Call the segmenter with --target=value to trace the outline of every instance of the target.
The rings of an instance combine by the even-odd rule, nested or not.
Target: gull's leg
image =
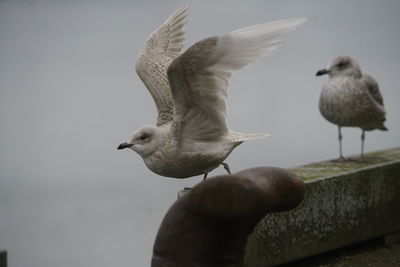
[[[344,158],[342,152],[342,137],[341,130],[341,126],[338,126],[338,131],[339,147],[340,155],[339,160],[344,160]]]
[[[206,173],[204,173],[203,181],[205,181],[207,179],[208,173],[207,171]]]
[[[365,131],[363,128],[361,136],[361,153],[360,158],[363,158],[364,154],[364,145],[365,135]]]
[[[223,165],[224,169],[229,173],[227,174],[231,174],[230,168],[228,164],[223,162],[223,163],[220,164]]]

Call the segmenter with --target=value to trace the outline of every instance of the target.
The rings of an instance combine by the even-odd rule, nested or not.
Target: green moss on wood
[[[333,176],[337,176],[352,172],[356,172],[366,168],[374,167],[374,166],[391,162],[396,161],[400,161],[400,147],[392,149],[379,151],[371,153],[366,154],[364,160],[360,161],[347,161],[343,162],[331,161],[324,161],[310,164],[293,168],[291,170],[295,172],[299,177],[305,181],[310,181],[323,178],[328,178]]]
[[[245,261],[245,267],[262,267],[271,266],[299,259],[368,239],[388,233],[400,230],[400,148],[385,150],[366,154],[367,160],[359,162],[355,161],[343,162],[328,161],[320,162],[294,168],[292,170],[305,181],[306,193],[304,201],[295,209],[287,212],[268,214],[258,225],[249,239]]]

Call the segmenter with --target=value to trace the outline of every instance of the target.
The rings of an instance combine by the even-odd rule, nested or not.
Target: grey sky
[[[151,98],[134,71],[136,57],[147,36],[181,5],[182,1],[49,1],[42,0],[0,1],[0,129],[0,249],[8,249],[11,267],[124,266],[148,266],[155,235],[163,215],[175,199],[178,190],[202,181],[200,177],[181,180],[164,178],[150,172],[137,154],[131,151],[116,151],[117,145],[126,139],[133,130],[144,124],[154,123],[156,110]],[[271,20],[307,16],[311,18],[307,24],[285,38],[285,44],[269,57],[236,74],[231,82],[228,118],[230,128],[242,132],[265,132],[272,135],[268,139],[244,143],[227,158],[233,171],[260,165],[287,167],[338,157],[337,128],[320,117],[318,109],[319,92],[327,77],[315,77],[316,70],[326,66],[331,57],[343,54],[351,55],[358,60],[364,72],[372,74],[379,82],[386,106],[388,132],[367,132],[366,151],[399,146],[400,119],[399,112],[400,91],[398,87],[400,54],[399,1],[318,0],[224,1],[190,1],[186,47],[203,38]],[[344,155],[358,154],[360,150],[360,129],[343,129]],[[222,167],[210,175],[224,173]]]

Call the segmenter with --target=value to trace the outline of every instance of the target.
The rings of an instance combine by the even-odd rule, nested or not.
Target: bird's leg
[[[344,160],[344,158],[342,152],[342,137],[341,130],[341,126],[338,126],[338,131],[339,147],[340,155],[339,160]]]
[[[207,179],[208,173],[209,172],[205,172],[204,174],[203,181],[205,181]]]
[[[231,174],[230,168],[228,164],[223,162],[223,163],[220,164],[223,165],[224,169],[229,173],[227,174]]]
[[[364,154],[364,145],[365,135],[365,131],[363,128],[361,136],[361,153],[360,158],[363,158]]]

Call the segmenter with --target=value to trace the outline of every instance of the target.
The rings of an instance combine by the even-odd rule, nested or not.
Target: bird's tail
[[[384,118],[381,122],[380,120],[380,124],[375,128],[383,131],[388,131],[388,129],[384,124],[384,123],[386,120],[386,118]]]
[[[376,129],[378,129],[384,131],[388,131],[388,128],[382,123],[383,124]]]
[[[243,142],[243,141],[259,139],[264,138],[270,136],[269,134],[259,133],[250,133],[252,134],[242,133],[238,132],[230,131],[230,136],[232,141],[235,142]]]

